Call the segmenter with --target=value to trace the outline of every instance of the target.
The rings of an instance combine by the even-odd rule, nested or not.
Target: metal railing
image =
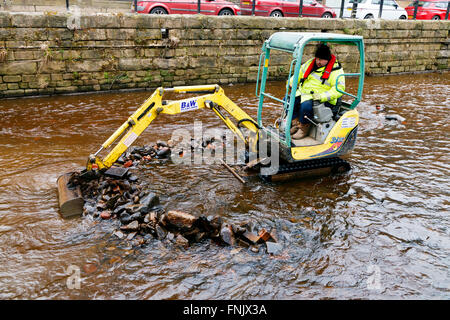
[[[360,7],[364,4],[372,3],[373,7],[378,6],[378,10],[373,10],[372,13],[360,18],[386,18],[385,13],[388,13],[393,8],[401,10],[396,2],[389,0],[317,0],[319,4],[310,2],[312,0],[294,0],[293,5],[296,1],[298,5],[298,14],[285,15],[286,16],[311,17],[309,12],[312,6],[320,6],[320,2],[325,2],[325,6],[332,9],[338,18],[357,18],[358,7]],[[13,0],[0,0],[0,9],[4,9],[18,4],[32,6],[36,12],[36,7],[46,5],[47,8],[53,5],[62,8],[66,7],[67,10],[77,6],[89,8],[90,7],[98,7],[100,3],[95,0],[61,0],[55,1],[37,0],[33,1]],[[404,18],[417,20],[419,11],[425,11],[421,9],[427,1],[420,0],[416,0],[409,5],[415,7],[412,11],[410,10]],[[116,0],[109,3],[118,3],[117,8],[121,5],[121,9],[116,9],[126,11],[124,4],[128,4],[128,13],[131,7],[133,12],[138,12],[138,0]],[[450,11],[450,1],[446,0],[440,1],[433,1],[434,4],[439,3],[441,12],[438,18],[448,20]],[[244,5],[251,5],[251,16],[261,15],[262,0],[245,0]],[[197,0],[197,8],[192,10],[193,13],[201,14],[203,0]],[[248,15],[250,10],[248,6],[246,9]],[[446,9],[445,16],[441,13]],[[241,0],[231,0],[237,3]],[[241,4],[241,10],[245,7]],[[437,14],[433,17],[437,18]]]

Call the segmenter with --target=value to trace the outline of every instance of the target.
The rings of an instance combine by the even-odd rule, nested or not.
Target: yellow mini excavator
[[[356,139],[359,117],[356,107],[361,100],[364,76],[364,49],[362,37],[328,33],[307,33],[279,32],[273,34],[263,45],[259,64],[258,79],[256,86],[259,101],[257,119],[253,119],[225,95],[224,90],[218,85],[184,86],[171,88],[159,88],[107,139],[96,153],[89,156],[83,175],[88,176],[94,172],[104,172],[110,169],[119,157],[124,153],[159,114],[175,115],[184,112],[192,112],[199,109],[208,109],[213,111],[237,137],[244,142],[248,151],[253,157],[247,156],[246,160],[255,159],[246,165],[260,171],[260,175],[263,179],[271,181],[283,180],[287,177],[303,177],[305,171],[321,169],[344,171],[349,169],[349,164],[341,158],[352,150]],[[333,112],[323,104],[314,105],[314,119],[309,119],[312,124],[309,135],[299,140],[292,139],[290,133],[293,108],[304,47],[311,42],[322,42],[355,46],[359,51],[359,73],[345,73],[341,76],[359,76],[357,94],[353,95],[337,88],[343,95],[353,98],[353,101],[347,102],[342,101],[337,111]],[[270,57],[273,50],[293,54],[288,79],[293,78],[292,86],[286,85],[286,95],[280,99],[265,91],[268,74]],[[57,181],[60,207],[63,216],[82,213],[83,201],[80,190],[69,184],[70,172],[59,177]],[[280,106],[280,121],[275,125],[265,125],[262,118],[265,98],[275,100]],[[271,164],[259,154],[261,141],[269,145],[275,141],[278,150],[276,170],[266,170]],[[164,94],[170,92],[181,94],[201,95],[174,101],[163,100]],[[100,153],[111,147],[113,148],[104,158],[100,158]],[[248,134],[244,134],[245,127]],[[268,155],[266,150],[264,156]],[[268,153],[273,158],[273,154]]]

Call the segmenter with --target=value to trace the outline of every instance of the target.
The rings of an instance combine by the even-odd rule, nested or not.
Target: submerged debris
[[[85,172],[76,173],[72,175],[69,183],[75,186],[79,186],[84,200],[83,215],[88,215],[101,220],[115,220],[120,222],[118,229],[112,234],[122,240],[133,240],[135,244],[140,245],[151,239],[163,240],[172,242],[180,247],[187,249],[191,244],[210,239],[220,245],[238,246],[248,248],[254,252],[259,252],[259,246],[266,242],[277,242],[270,233],[263,229],[258,232],[254,231],[251,223],[245,222],[237,226],[223,221],[221,216],[197,216],[178,210],[167,211],[161,206],[159,196],[155,193],[149,190],[147,185],[141,184],[137,175],[133,174],[133,170],[143,163],[156,159],[167,159],[174,150],[174,145],[172,141],[165,142],[159,141],[151,146],[135,147],[129,148],[116,162],[113,166],[103,173],[97,169],[86,178]],[[217,147],[223,146],[224,141],[212,138],[198,143],[193,139],[188,147],[191,151],[197,148],[208,148],[213,150]],[[269,245],[266,249],[268,253],[276,252],[278,247]],[[184,152],[186,148],[178,146],[177,152]]]

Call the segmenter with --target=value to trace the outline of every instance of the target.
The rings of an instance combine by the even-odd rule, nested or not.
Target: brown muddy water
[[[0,102],[0,299],[359,299],[450,299],[450,223],[449,219],[450,183],[448,175],[450,168],[450,76],[449,72],[414,75],[366,77],[363,101],[359,106],[360,126],[355,149],[348,159],[353,169],[345,174],[312,178],[294,182],[274,184],[253,180],[244,186],[219,164],[182,166],[169,162],[149,164],[143,172],[166,210],[176,209],[196,214],[219,214],[230,223],[252,220],[257,228],[276,229],[283,247],[282,254],[272,256],[262,251],[258,253],[236,247],[223,247],[209,241],[198,243],[185,250],[166,241],[152,240],[147,246],[137,247],[112,235],[118,225],[113,220],[99,221],[89,217],[62,219],[58,212],[56,180],[60,174],[83,166],[89,154],[95,152],[107,137],[149,96],[151,92],[111,93],[4,100]],[[209,110],[159,117],[134,144],[141,145],[158,140],[169,140],[174,129],[192,130],[194,121],[202,121],[203,129],[225,126]],[[256,116],[255,84],[224,86],[226,94],[252,116]],[[406,124],[386,120],[375,108],[376,104],[386,106],[389,112],[406,118]],[[272,92],[281,98],[284,82],[271,83]],[[276,114],[278,108],[270,103],[266,112]],[[79,289],[75,278],[79,271]],[[349,87],[356,85],[349,79]]]

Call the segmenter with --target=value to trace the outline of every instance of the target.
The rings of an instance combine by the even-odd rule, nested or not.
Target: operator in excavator
[[[318,101],[325,104],[325,106],[330,107],[335,115],[339,98],[343,95],[336,90],[336,82],[339,75],[344,73],[342,66],[337,60],[335,55],[331,54],[331,50],[326,44],[320,43],[316,49],[314,57],[310,59],[301,66],[292,119],[291,128],[291,137],[294,139],[300,139],[308,135],[310,125],[310,121],[313,117],[313,101]],[[339,80],[337,87],[343,92],[345,89],[345,80],[343,75]],[[291,77],[289,84],[292,88],[293,77]]]

